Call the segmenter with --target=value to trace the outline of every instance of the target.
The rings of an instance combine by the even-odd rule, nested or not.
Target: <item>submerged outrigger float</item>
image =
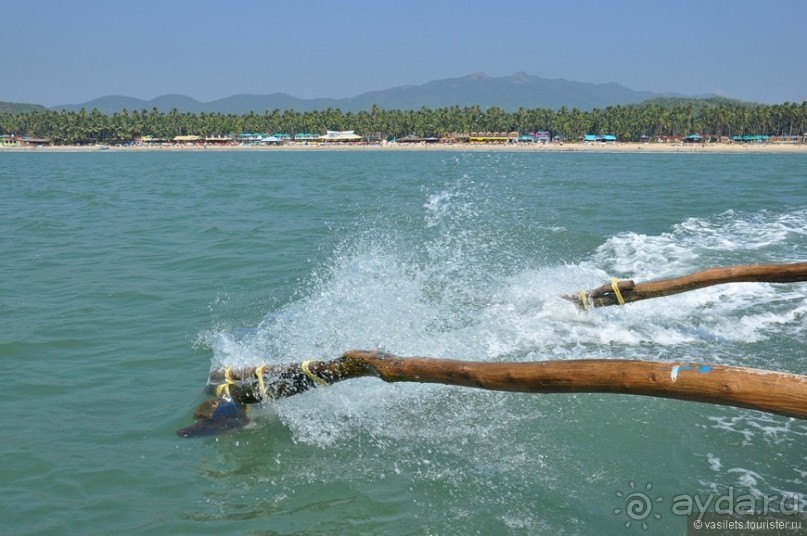
[[[463,361],[422,357],[401,357],[378,351],[352,350],[331,361],[310,360],[294,364],[211,370],[208,381],[208,392],[214,397],[197,407],[194,416],[197,422],[176,432],[183,437],[208,436],[240,428],[248,423],[247,409],[249,405],[283,398],[352,378],[375,377],[387,382],[435,383],[500,391],[531,393],[606,393],[639,395],[740,407],[807,420],[807,376],[759,369],[688,362],[667,362],[634,360],[588,359],[504,363]],[[739,282],[793,283],[807,281],[807,263],[773,264],[717,268],[677,278],[637,284],[632,281],[613,281],[608,285],[565,297],[583,309],[620,304],[693,290],[712,285]]]

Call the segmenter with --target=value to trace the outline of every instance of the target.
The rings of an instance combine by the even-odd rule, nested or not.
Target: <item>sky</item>
[[[478,73],[504,77],[520,71],[539,77],[595,83],[615,82],[631,89],[694,95],[713,94],[770,104],[807,101],[807,1],[803,0],[496,0],[306,0],[302,1],[206,0],[41,0],[4,2],[0,12],[0,37],[4,46],[0,58],[0,101],[49,105],[80,104],[101,96],[122,95],[147,100],[167,94],[182,94],[206,102],[238,94],[287,93],[300,98],[351,97],[362,93]]]

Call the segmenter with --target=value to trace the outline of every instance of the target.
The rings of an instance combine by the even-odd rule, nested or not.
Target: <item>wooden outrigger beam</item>
[[[623,304],[653,298],[667,296],[719,284],[742,282],[790,283],[807,281],[807,262],[791,264],[764,264],[714,268],[684,276],[644,283],[636,283],[632,280],[614,280],[610,283],[594,289],[583,291],[575,295],[563,296],[583,309]]]
[[[741,367],[696,363],[593,359],[506,363],[476,362],[418,357],[400,357],[376,351],[351,350],[332,361],[307,361],[297,364],[211,371],[209,387],[216,398],[199,406],[195,414],[198,422],[176,432],[183,437],[210,435],[241,427],[247,422],[245,414],[246,405],[292,396],[314,388],[357,377],[374,376],[388,382],[436,383],[501,391],[532,393],[610,393],[639,395],[725,405],[756,410],[807,420],[807,376]]]

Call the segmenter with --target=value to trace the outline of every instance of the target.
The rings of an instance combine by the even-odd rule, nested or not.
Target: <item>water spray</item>
[[[248,423],[247,409],[250,405],[282,399],[353,378],[375,377],[386,382],[434,383],[499,391],[526,393],[602,393],[638,395],[723,405],[755,410],[807,420],[807,376],[759,369],[689,362],[606,359],[586,359],[519,362],[482,362],[422,357],[401,357],[378,351],[352,350],[331,361],[309,360],[296,364],[216,369],[209,373],[208,391],[214,398],[198,406],[194,414],[197,422],[176,432],[183,437],[200,437],[240,429]],[[612,281],[610,285],[564,297],[584,309],[619,304],[679,293],[712,285],[739,282],[789,283],[807,281],[807,262],[782,265],[754,265],[712,269],[673,279],[636,284],[632,281]]]

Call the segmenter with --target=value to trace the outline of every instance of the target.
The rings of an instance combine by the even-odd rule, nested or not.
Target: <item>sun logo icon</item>
[[[616,496],[623,500],[624,506],[619,508],[614,508],[614,514],[619,515],[624,512],[628,519],[625,523],[625,528],[630,528],[633,522],[640,523],[643,530],[648,530],[648,525],[647,521],[651,518],[661,519],[661,514],[653,511],[654,503],[659,503],[663,501],[662,497],[651,498],[649,493],[652,488],[652,483],[647,483],[644,491],[636,491],[636,486],[634,481],[629,481],[630,490],[625,492],[617,491]]]

